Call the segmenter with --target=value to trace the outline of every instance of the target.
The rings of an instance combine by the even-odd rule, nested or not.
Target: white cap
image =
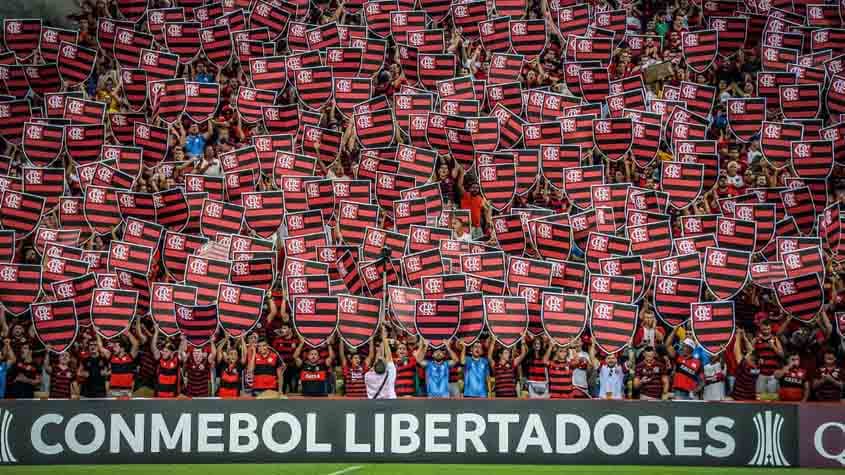
[[[690,347],[694,349],[697,345],[694,340],[693,340],[690,338],[685,338],[682,343],[685,345]]]

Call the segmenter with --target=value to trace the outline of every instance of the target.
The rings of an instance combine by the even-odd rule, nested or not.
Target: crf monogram
[[[697,305],[693,312],[696,321],[710,321],[712,318],[712,310],[711,306],[707,305]]]
[[[420,302],[417,307],[417,310],[420,315],[429,316],[436,315],[436,305],[431,302]]]
[[[504,301],[500,299],[490,299],[487,303],[487,308],[488,312],[493,313],[502,314],[500,313],[505,313],[505,308]]]

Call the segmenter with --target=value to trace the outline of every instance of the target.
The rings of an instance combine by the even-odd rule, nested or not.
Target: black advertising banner
[[[282,406],[276,400],[194,400],[128,400],[104,404],[100,401],[1,401],[0,406],[2,462],[22,464],[59,464],[178,463],[383,462],[388,456],[392,462],[629,465],[767,466],[793,467],[798,465],[799,406],[719,403],[692,406],[675,402],[568,401],[564,404],[549,400],[446,400],[433,403],[429,400],[287,400]],[[826,426],[822,432],[836,433],[842,423],[831,411],[829,418],[836,427]],[[829,462],[824,454],[807,459],[819,464]],[[828,454],[838,452],[833,443],[823,447]],[[809,432],[800,439],[813,441]]]

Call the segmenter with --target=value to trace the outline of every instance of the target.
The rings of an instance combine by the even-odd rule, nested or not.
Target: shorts
[[[548,390],[548,382],[537,382],[527,381],[528,394],[530,399],[546,399],[550,398],[550,394]]]
[[[776,395],[779,391],[779,380],[773,375],[769,375],[767,376],[762,374],[758,376],[756,383],[756,392],[758,395],[763,394],[772,394]]]

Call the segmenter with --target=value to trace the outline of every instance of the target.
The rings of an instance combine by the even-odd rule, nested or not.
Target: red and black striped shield
[[[656,276],[660,275],[674,277],[701,278],[701,259],[698,252],[693,252],[689,253],[673,256],[655,261],[654,272]]]
[[[179,328],[176,320],[175,305],[192,306],[196,304],[196,298],[197,290],[195,287],[161,282],[153,282],[151,287],[150,296],[150,313],[157,328],[166,336],[170,337],[179,333]]]
[[[724,350],[732,339],[735,331],[734,301],[722,301],[692,303],[690,307],[691,325],[693,335],[698,343],[708,354],[715,355]]]
[[[361,264],[359,268],[361,276],[368,292],[372,297],[381,298],[384,291],[387,285],[396,285],[400,282],[399,275],[393,262],[383,259]]]
[[[212,84],[196,82],[185,82],[185,99],[184,112],[187,117],[194,122],[199,123],[205,122],[214,116],[219,104],[220,86],[217,84]]]
[[[428,276],[422,278],[419,287],[422,291],[425,297],[435,299],[442,298],[446,295],[459,293],[467,290],[466,274],[460,273],[454,273],[450,274],[444,274]]]
[[[379,299],[365,297],[347,294],[339,294],[337,298],[337,310],[338,332],[340,336],[346,344],[354,348],[358,348],[368,343],[375,334],[380,322],[381,314],[381,303]]]
[[[528,328],[528,316],[526,300],[522,297],[496,296],[486,295],[483,297],[485,321],[489,330],[500,344],[509,348],[518,343]]]
[[[627,346],[633,335],[636,328],[638,309],[637,305],[596,300],[591,302],[590,317],[590,327],[593,338],[597,345],[606,353],[613,354],[622,350]]]
[[[275,281],[275,270],[276,268],[273,257],[256,257],[260,255],[268,255],[265,253],[235,253],[234,260],[232,264],[230,278],[231,282],[235,284],[263,289],[264,291],[268,292]]]
[[[695,163],[679,162],[661,162],[661,191],[668,193],[671,205],[677,209],[684,209],[688,207],[701,195],[703,186],[704,165]]]
[[[108,263],[108,268],[111,273],[117,269],[121,269],[145,275],[149,273],[153,261],[153,257],[155,250],[146,246],[128,243],[123,241],[112,240],[109,244]]]
[[[340,201],[338,223],[341,238],[347,243],[354,246],[358,246],[362,245],[365,231],[367,227],[377,227],[379,220],[379,206],[375,204],[366,204],[347,201]]]
[[[264,238],[268,238],[274,234],[280,227],[284,218],[284,194],[280,191],[267,191],[263,192],[244,193],[242,197],[244,208],[244,218],[246,226],[260,236]]]
[[[46,212],[51,212],[58,204],[61,196],[65,194],[65,172],[63,168],[45,168],[27,167],[21,167],[22,177],[22,192],[34,195],[44,198],[44,207]]]
[[[590,272],[600,272],[600,260],[606,258],[618,255],[621,256],[628,255],[630,247],[630,240],[625,238],[609,234],[591,232],[588,236],[585,248],[585,261]]]
[[[496,240],[500,248],[506,253],[516,255],[522,255],[526,247],[526,234],[522,224],[522,219],[520,215],[515,214],[497,216],[493,218],[493,224]]]
[[[461,321],[461,301],[457,299],[416,299],[413,304],[414,312],[413,316],[415,331],[422,337],[434,348],[443,348],[457,334]]]
[[[353,122],[355,125],[355,131],[357,139],[364,148],[380,148],[389,146],[393,142],[394,136],[394,124],[393,115],[391,109],[384,109],[375,111],[353,114]]]
[[[802,322],[808,322],[814,319],[821,309],[824,303],[823,288],[818,274],[806,274],[801,276],[789,278],[773,282],[773,287],[778,304],[785,312]]]
[[[672,234],[672,223],[668,220],[661,220],[639,225],[629,226],[626,228],[628,236],[631,242],[631,253],[648,260],[661,259],[667,257],[671,254],[673,245]]]
[[[801,124],[792,122],[787,123],[769,122],[763,122],[760,143],[761,151],[768,162],[778,169],[784,168],[788,164],[792,157],[792,151],[791,142],[803,140],[803,127]]]
[[[218,318],[221,326],[230,337],[237,338],[251,331],[261,316],[265,293],[263,289],[242,286],[221,282],[218,288],[217,305]]]
[[[793,218],[798,229],[801,234],[807,236],[811,234],[816,222],[816,209],[810,188],[806,186],[795,188],[780,191],[780,197],[783,204],[786,215]]]
[[[216,238],[218,234],[236,234],[240,232],[244,216],[245,211],[244,207],[233,203],[219,201],[206,199],[203,203],[200,221],[200,230],[203,235],[212,239]]]
[[[543,292],[542,299],[541,320],[544,331],[555,344],[565,346],[578,340],[586,325],[587,309],[587,297],[582,295],[557,293],[553,292]]]
[[[753,221],[755,224],[754,252],[761,252],[772,239],[774,235],[776,220],[776,205],[771,203],[737,203],[734,208],[734,214],[738,219],[748,221]]]
[[[787,278],[784,267],[782,262],[758,262],[751,265],[749,270],[751,282],[760,287],[768,289],[773,289],[773,282]]]
[[[652,280],[653,266],[652,261],[644,261],[642,257],[638,256],[617,256],[613,257],[601,259],[598,273],[608,276],[621,276],[633,278],[633,298],[635,302],[641,299],[649,288]],[[605,299],[599,298],[603,300],[614,300],[610,298]]]
[[[718,35],[717,30],[701,30],[693,32],[681,32],[681,42],[682,50],[686,64],[696,73],[703,73],[709,69],[716,57],[718,50]]]
[[[99,335],[106,339],[116,338],[129,329],[135,314],[138,303],[139,295],[137,291],[129,290],[97,288],[93,290],[91,309],[91,317],[94,327]]]
[[[201,23],[197,22],[169,22],[164,25],[163,34],[165,44],[168,51],[178,56],[181,63],[184,64],[192,62],[199,53],[201,47],[200,38]]]
[[[813,119],[818,116],[821,108],[821,93],[820,84],[796,84],[792,85],[780,86],[779,91],[781,113],[782,113],[785,119]]]
[[[481,190],[484,196],[490,203],[493,208],[500,212],[505,210],[510,204],[513,198],[515,189],[515,169],[514,164],[499,164],[479,166],[479,182]]]
[[[60,125],[55,125],[29,122],[24,124],[21,146],[22,151],[29,162],[38,167],[48,167],[55,162],[63,150],[64,146],[64,127]]]
[[[454,54],[440,54],[426,53],[417,55],[417,72],[421,85],[426,89],[430,91],[436,90],[436,85],[438,81],[454,77],[456,65],[456,58]]]
[[[274,91],[263,90],[245,87],[241,86],[238,91],[236,103],[238,113],[243,121],[249,124],[254,124],[263,118],[262,110],[265,107],[272,106],[276,95]]]
[[[804,141],[793,141],[791,144],[791,160],[793,169],[802,179],[827,179],[832,172],[834,161],[834,142],[829,140],[806,140]]]
[[[561,288],[567,292],[580,294],[584,292],[586,275],[587,275],[586,264],[570,261],[553,261],[552,286]]]
[[[143,69],[121,68],[120,74],[121,82],[124,94],[128,103],[129,109],[136,112],[141,111],[145,106],[147,98],[147,73]]]
[[[817,274],[824,280],[826,267],[824,255],[820,246],[803,245],[798,249],[780,253],[780,260],[783,262],[786,275],[791,278],[809,274]]]
[[[217,305],[213,304],[205,305],[186,305],[174,304],[177,324],[181,334],[189,344],[195,347],[201,347],[210,342],[218,327]]]
[[[685,324],[690,315],[690,305],[700,300],[703,286],[701,279],[663,276],[656,276],[654,282],[652,300],[655,312],[668,326],[675,327]]]
[[[365,261],[372,261],[381,257],[384,250],[387,249],[393,258],[395,258],[394,253],[398,254],[404,251],[407,244],[407,236],[390,231],[377,228],[366,228],[361,253]]]
[[[728,98],[726,105],[726,116],[729,129],[737,139],[743,142],[750,142],[754,136],[760,132],[763,122],[766,118],[766,102],[765,98],[756,97],[758,98]]]
[[[231,267],[231,262],[227,261],[202,257],[195,255],[188,255],[185,266],[185,284],[197,287],[197,304],[208,304],[216,301],[218,284],[229,280]]]
[[[122,65],[122,67],[138,67],[146,72],[147,78],[150,81],[172,79],[176,78],[179,65],[179,58],[177,55],[153,49],[149,45],[140,49],[139,55],[140,61],[131,65]]]
[[[14,316],[20,316],[29,309],[29,305],[37,299],[41,286],[41,266],[24,264],[0,264],[0,297],[0,301],[7,312]]]
[[[754,221],[729,218],[721,215],[717,217],[717,223],[715,237],[719,247],[744,251],[754,249],[756,240],[756,222]]]
[[[305,296],[294,298],[293,307],[293,323],[296,331],[309,347],[319,347],[325,344],[334,333],[338,325],[338,296]]]
[[[421,281],[424,277],[442,274],[445,270],[439,248],[435,248],[403,256],[401,260],[401,268],[409,285],[416,286],[420,286]]]
[[[224,67],[228,65],[231,59],[232,53],[232,40],[229,26],[224,24],[220,24],[204,28],[199,31],[202,50],[205,56],[212,64],[218,68]]]
[[[633,157],[639,167],[644,168],[653,162],[660,148],[660,144],[662,137],[662,128],[660,124],[641,121],[632,121],[632,146],[630,150]]]
[[[738,250],[714,247],[708,247],[704,253],[703,278],[707,288],[716,298],[726,300],[732,298],[742,290],[747,281],[751,253]]]
[[[97,51],[93,49],[84,47],[71,42],[61,41],[57,54],[56,63],[59,75],[62,81],[72,87],[85,82],[91,74],[97,58]]]
[[[25,122],[29,121],[32,116],[32,110],[29,99],[19,100],[8,100],[8,96],[4,96],[5,100],[0,103],[0,135],[4,140],[13,144],[17,144],[21,142],[23,127]]]
[[[135,146],[142,147],[144,151],[143,156],[144,164],[150,166],[160,163],[167,155],[169,147],[169,129],[157,126],[139,121],[134,123],[133,142]]]
[[[596,147],[601,154],[611,161],[617,161],[627,154],[631,147],[633,139],[633,126],[631,118],[611,118],[607,119],[593,119],[593,136]]]
[[[31,234],[39,224],[45,209],[46,199],[40,196],[7,189],[0,196],[0,224],[4,229],[14,231],[16,240],[20,240],[25,238]]]
[[[3,41],[6,47],[15,54],[18,59],[25,60],[34,54],[39,47],[42,28],[42,19],[13,19],[7,18],[3,20]]]
[[[77,336],[79,326],[74,301],[67,299],[35,304],[31,305],[30,310],[35,333],[41,343],[51,351],[57,353],[62,353],[71,348]]]
[[[542,258],[563,261],[568,260],[572,245],[572,228],[567,224],[554,222],[540,221],[536,223],[533,229],[534,246]]]
[[[51,243],[55,243],[63,246],[74,247],[78,245],[80,241],[80,230],[51,229],[40,225],[35,234],[34,246],[37,253],[43,255],[45,251],[46,246]]]
[[[509,29],[511,48],[517,54],[523,55],[528,62],[541,55],[546,46],[547,40],[545,19],[521,20],[517,20],[511,19],[509,23]]]
[[[0,263],[9,263],[13,262],[16,250],[15,241],[15,232],[3,230],[4,231],[0,231]]]
[[[332,94],[333,83],[332,68],[325,66],[318,66],[318,67],[298,69],[293,72],[295,89],[300,101],[309,108],[315,110],[319,110],[330,98]]]
[[[589,102],[602,102],[609,95],[610,85],[610,76],[607,68],[603,67],[592,67],[586,68],[582,67],[579,71],[579,86],[582,93],[582,97]],[[595,38],[590,40],[594,42]]]
[[[552,266],[552,262],[520,257],[508,256],[508,263],[506,279],[507,286],[511,293],[515,294],[519,285],[531,285],[537,287],[547,287],[551,284]]]
[[[172,231],[177,232],[181,231],[187,223],[190,216],[190,212],[187,199],[185,194],[181,188],[172,188],[164,191],[157,192],[153,194],[153,203],[156,209],[156,222]]]
[[[463,341],[466,345],[470,345],[477,341],[481,334],[484,328],[483,294],[479,292],[466,292],[447,295],[447,298],[454,298],[459,300],[461,305],[460,322],[457,332],[455,336],[459,341]]]
[[[632,304],[636,299],[634,278],[620,275],[609,275],[595,274],[591,273],[589,277],[588,290],[588,295],[591,300],[594,300]]]
[[[423,294],[419,289],[408,287],[391,286],[388,289],[389,300],[388,301],[388,309],[394,321],[405,331],[411,334],[416,334],[417,332],[415,321],[415,302],[423,298]]]

